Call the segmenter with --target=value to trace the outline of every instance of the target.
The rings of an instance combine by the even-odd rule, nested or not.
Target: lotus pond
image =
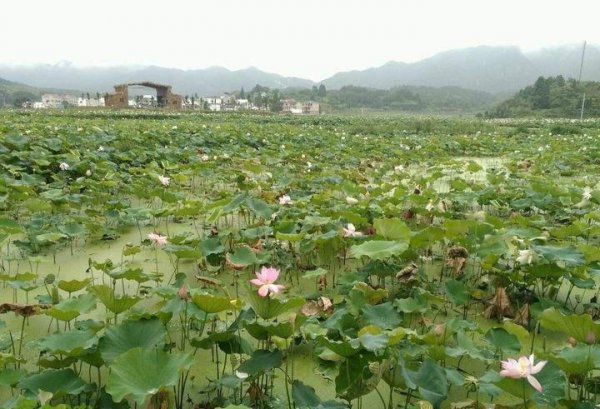
[[[99,111],[36,112],[0,110],[0,399],[2,408],[383,408],[595,408],[600,390],[600,183],[600,119],[581,122],[554,120],[489,121],[420,117],[307,117]]]

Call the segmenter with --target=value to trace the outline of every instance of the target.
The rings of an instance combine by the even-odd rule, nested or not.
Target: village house
[[[104,97],[96,98],[85,98],[79,97],[77,102],[77,106],[80,107],[103,107],[105,106],[105,102]]]
[[[60,94],[43,94],[41,97],[41,101],[44,105],[45,108],[63,108],[67,106],[78,106],[78,98],[72,95]]]
[[[282,112],[286,113],[297,114],[320,114],[320,104],[316,102],[312,101],[298,102],[293,99],[287,99],[281,100],[282,108]]]

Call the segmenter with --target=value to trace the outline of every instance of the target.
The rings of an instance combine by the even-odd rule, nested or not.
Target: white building
[[[212,111],[220,111],[222,110],[223,100],[222,98],[214,97],[204,97],[206,98],[202,98],[203,103],[204,105],[204,103],[208,105],[208,109]]]
[[[79,97],[78,99],[77,106],[80,107],[103,107],[105,106],[105,102],[104,97],[100,97],[99,99],[93,98],[83,98]]]
[[[78,98],[72,95],[60,94],[43,94],[40,101],[44,104],[45,108],[63,108],[66,106],[78,106]]]
[[[250,104],[248,99],[237,99],[236,101],[236,105],[241,109],[248,109],[250,108]]]

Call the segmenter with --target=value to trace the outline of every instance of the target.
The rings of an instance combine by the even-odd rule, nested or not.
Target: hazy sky
[[[391,61],[416,61],[444,50],[481,45],[517,45],[526,50],[567,43],[600,42],[600,0],[539,1],[535,0],[395,0],[160,0],[0,0],[0,64],[26,64],[70,61],[77,65],[157,65],[189,69],[220,65],[234,70],[254,66],[266,71],[320,80],[338,71],[367,68]]]

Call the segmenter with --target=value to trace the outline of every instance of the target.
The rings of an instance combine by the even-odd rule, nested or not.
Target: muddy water
[[[134,256],[122,257],[123,248],[128,244],[140,245],[140,233],[137,228],[131,228],[112,241],[97,241],[79,242],[74,247],[72,256],[69,247],[63,248],[55,253],[49,252],[27,259],[20,258],[19,252],[14,245],[10,246],[10,254],[7,254],[7,246],[3,247],[4,267],[12,276],[16,273],[35,272],[39,277],[38,281],[42,283],[45,276],[53,273],[57,280],[92,279],[93,284],[103,284],[111,285],[111,278],[96,270],[89,271],[89,260],[100,262],[110,259],[116,264],[123,260],[130,261],[132,266],[141,266],[144,272],[156,272],[158,254],[158,269],[163,273],[165,282],[171,277],[174,271],[174,263],[165,252],[150,246],[142,246],[142,251]],[[303,345],[294,349],[292,369],[294,377],[315,388],[320,398],[327,399],[335,399],[335,387],[333,381],[325,379],[316,373],[317,367],[313,357],[311,347]],[[35,364],[39,353],[35,346],[34,341],[56,330],[55,322],[50,326],[50,317],[41,315],[31,317],[25,322],[22,357],[33,364],[24,364],[25,368],[36,372]],[[199,351],[196,355],[187,392],[196,403],[203,397],[198,393],[207,383],[207,378],[216,378],[217,368],[211,351]],[[35,296],[46,294],[45,286],[41,285],[27,294],[22,290],[15,291],[4,282],[0,288],[0,298],[1,302],[36,303]],[[10,313],[0,316],[6,324],[6,328],[0,330],[0,340],[8,342],[10,330],[17,343],[22,322],[22,318]],[[183,261],[179,263],[178,270],[187,275],[186,284],[192,288],[199,285],[194,277],[197,271],[194,263]],[[136,294],[139,286],[135,281],[120,280],[115,287],[118,293]],[[99,301],[97,308],[90,313],[79,316],[76,320],[94,319],[105,320],[107,316],[104,306]],[[195,231],[191,225],[170,223],[169,230],[171,234],[176,234]],[[363,398],[363,405],[382,405],[379,398],[374,392]],[[275,392],[281,399],[285,399],[285,389],[280,375],[275,384]],[[148,226],[142,227],[142,237],[155,230],[166,231],[165,225],[156,227]],[[93,372],[90,379],[86,364],[81,374],[83,380],[96,381],[98,376]],[[0,388],[0,402],[5,401],[11,393],[5,388]],[[301,280],[301,284],[307,286],[306,291],[314,289],[312,280]],[[382,394],[387,397],[389,392],[383,381],[379,387]],[[218,278],[228,285],[230,280],[222,274]],[[228,362],[225,373],[232,373],[232,368]],[[69,295],[59,290],[63,299]],[[119,317],[119,322],[126,318],[124,314]],[[145,283],[153,287],[155,283]],[[106,381],[106,373],[101,376]],[[83,291],[72,293],[78,295]],[[144,304],[143,301],[134,308]]]

